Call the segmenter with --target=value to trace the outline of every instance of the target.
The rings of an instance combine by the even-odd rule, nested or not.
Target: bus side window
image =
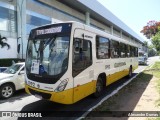
[[[119,58],[120,53],[119,52],[119,42],[117,41],[111,40],[110,45],[111,58]]]
[[[126,45],[123,43],[119,43],[119,47],[120,55],[121,58],[125,58],[126,56]]]
[[[132,46],[130,46],[130,57],[134,57],[135,55],[134,56],[135,52],[135,48]]]
[[[79,39],[75,39],[73,45],[73,63],[76,63],[79,59],[78,60],[80,48],[80,40]]]
[[[106,38],[100,36],[97,36],[96,39],[96,53],[97,59],[106,59],[110,58],[109,47],[109,40],[110,39]]]
[[[126,56],[129,57],[130,57],[130,46],[128,44],[126,47]]]
[[[92,59],[91,46],[91,42],[87,40],[83,40],[79,39],[75,38],[77,39],[74,39],[73,48],[73,55],[72,62],[73,66],[72,64],[73,77],[74,77],[84,70],[92,64]]]

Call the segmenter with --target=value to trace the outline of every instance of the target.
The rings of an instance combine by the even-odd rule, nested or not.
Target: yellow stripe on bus
[[[34,88],[27,85],[26,84],[25,89],[28,94],[30,94],[30,93],[28,88],[32,89],[32,90],[40,92],[45,93],[51,94],[51,98],[48,100],[53,101],[59,103],[67,104],[71,104],[74,103],[73,100],[73,88],[60,92],[51,92],[47,91]]]
[[[105,84],[109,85],[113,83],[114,82],[115,82],[120,79],[129,74],[129,69],[125,69],[125,70],[118,72],[115,73],[107,76],[107,83]]]

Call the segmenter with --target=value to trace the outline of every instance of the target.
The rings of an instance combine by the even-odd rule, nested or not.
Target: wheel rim
[[[10,97],[12,95],[13,91],[12,87],[8,86],[5,86],[2,90],[2,96],[6,98]]]

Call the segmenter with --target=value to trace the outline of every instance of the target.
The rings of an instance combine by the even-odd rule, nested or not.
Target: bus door
[[[81,29],[76,29],[74,33],[72,56],[72,73],[74,81],[74,93],[73,97],[74,101],[75,102],[87,96],[92,93],[93,93],[94,88],[93,87],[94,84],[93,83],[94,72],[92,64],[92,44],[91,40],[94,39],[94,34],[87,32]]]

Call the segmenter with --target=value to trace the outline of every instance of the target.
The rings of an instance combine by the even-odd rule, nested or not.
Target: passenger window
[[[96,43],[96,54],[98,59],[105,59],[110,58],[109,49],[109,39],[102,37],[97,36]]]
[[[73,54],[72,65],[73,77],[74,77],[87,68],[92,64],[92,57],[91,46],[91,42],[87,40],[84,40],[77,38],[74,39],[73,48]]]
[[[135,51],[133,46],[130,46],[130,57],[134,57]]]
[[[110,45],[111,53],[111,58],[119,58],[119,53],[120,55],[119,50],[119,42],[117,41],[112,40]]]
[[[130,46],[128,44],[126,47],[126,56],[129,57],[130,57]]]
[[[135,57],[138,57],[138,48],[136,46],[135,51]]]
[[[126,56],[126,45],[122,43],[120,43],[120,56],[121,58],[125,58]]]

